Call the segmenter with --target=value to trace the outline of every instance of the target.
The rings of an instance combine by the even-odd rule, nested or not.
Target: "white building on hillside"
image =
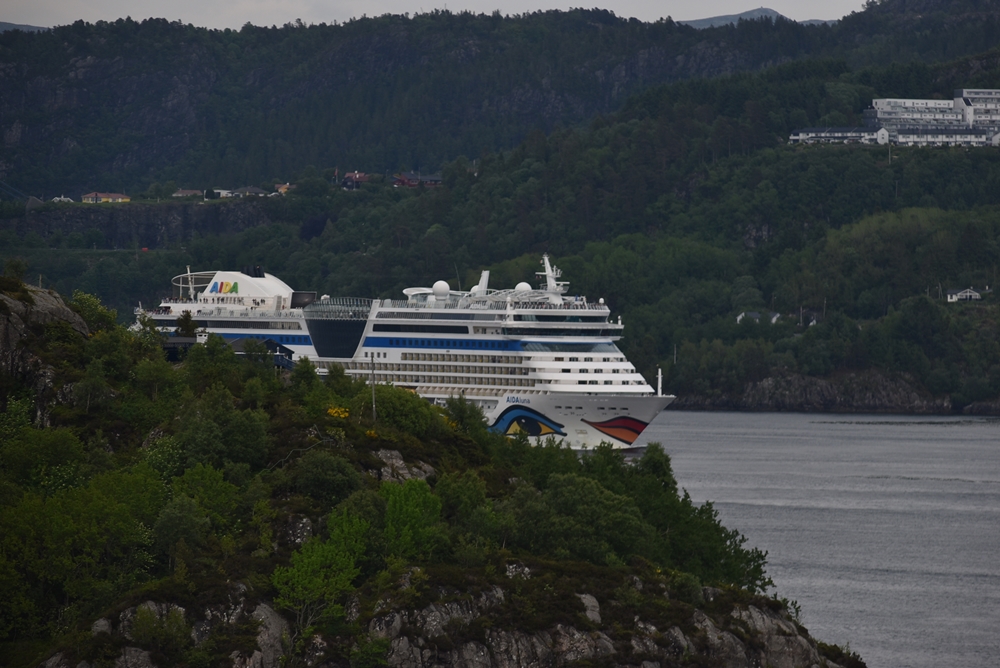
[[[893,134],[894,144],[906,146],[965,146],[970,147],[993,146],[1000,146],[1000,134],[988,129],[976,129],[942,126],[944,127],[927,127],[905,128],[899,129]]]
[[[797,130],[790,135],[789,144],[840,143],[885,144],[890,142],[890,132],[883,128],[857,127],[814,127]]]
[[[889,98],[873,99],[871,107],[864,111],[865,128],[804,128],[791,133],[788,143],[836,143],[893,144],[909,146],[960,146],[967,147],[1000,146],[1000,89],[956,89],[952,100]]]

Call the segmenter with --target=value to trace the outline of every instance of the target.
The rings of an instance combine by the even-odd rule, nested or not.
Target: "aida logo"
[[[238,282],[232,283],[231,282],[219,282],[214,282],[209,290],[209,293],[218,294],[238,294]]]

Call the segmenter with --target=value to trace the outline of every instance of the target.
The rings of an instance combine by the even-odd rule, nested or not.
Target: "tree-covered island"
[[[240,357],[216,336],[190,349],[182,363],[167,363],[157,331],[127,329],[96,297],[77,291],[67,306],[57,294],[22,284],[13,267],[0,281],[3,410],[0,427],[0,650],[6,666],[214,666],[633,665],[656,660],[662,666],[744,665],[747,660],[783,665],[862,666],[859,657],[812,640],[796,620],[797,606],[773,596],[763,554],[720,523],[710,503],[698,506],[678,486],[665,450],[655,444],[631,464],[609,446],[581,455],[553,442],[537,447],[488,432],[478,410],[458,398],[441,411],[408,391],[382,385],[375,387],[378,421],[372,422],[372,389],[335,372],[321,378],[307,361],[281,372],[265,348],[248,344]]]

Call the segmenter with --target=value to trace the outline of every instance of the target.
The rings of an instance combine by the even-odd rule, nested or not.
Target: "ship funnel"
[[[473,293],[484,297],[488,288],[490,272],[489,270],[484,270],[481,275],[479,282],[471,291]]]

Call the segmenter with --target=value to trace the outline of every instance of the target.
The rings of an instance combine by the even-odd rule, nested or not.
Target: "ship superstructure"
[[[177,321],[185,312],[189,312],[198,329],[222,336],[225,340],[246,339],[271,340],[292,350],[296,359],[303,357],[315,358],[317,354],[304,321],[303,307],[315,301],[317,293],[296,291],[276,277],[265,272],[258,266],[246,268],[242,271],[219,271],[187,272],[172,278],[172,295],[163,299],[157,307],[150,309],[137,308],[136,312],[152,319],[162,331],[173,333],[178,325]]]
[[[481,407],[492,429],[511,435],[523,432],[530,436],[563,438],[574,447],[593,447],[605,440],[629,448],[652,419],[675,398],[656,393],[616,346],[623,329],[620,318],[613,322],[603,298],[595,304],[580,296],[569,296],[560,271],[543,255],[539,289],[524,282],[509,290],[489,289],[489,272],[484,272],[479,283],[468,292],[451,290],[447,283],[439,280],[432,288],[407,288],[405,300],[377,300],[365,301],[323,298],[304,307],[305,322],[317,354],[317,366],[342,365],[348,375],[407,388],[441,405],[450,397],[462,396]]]

